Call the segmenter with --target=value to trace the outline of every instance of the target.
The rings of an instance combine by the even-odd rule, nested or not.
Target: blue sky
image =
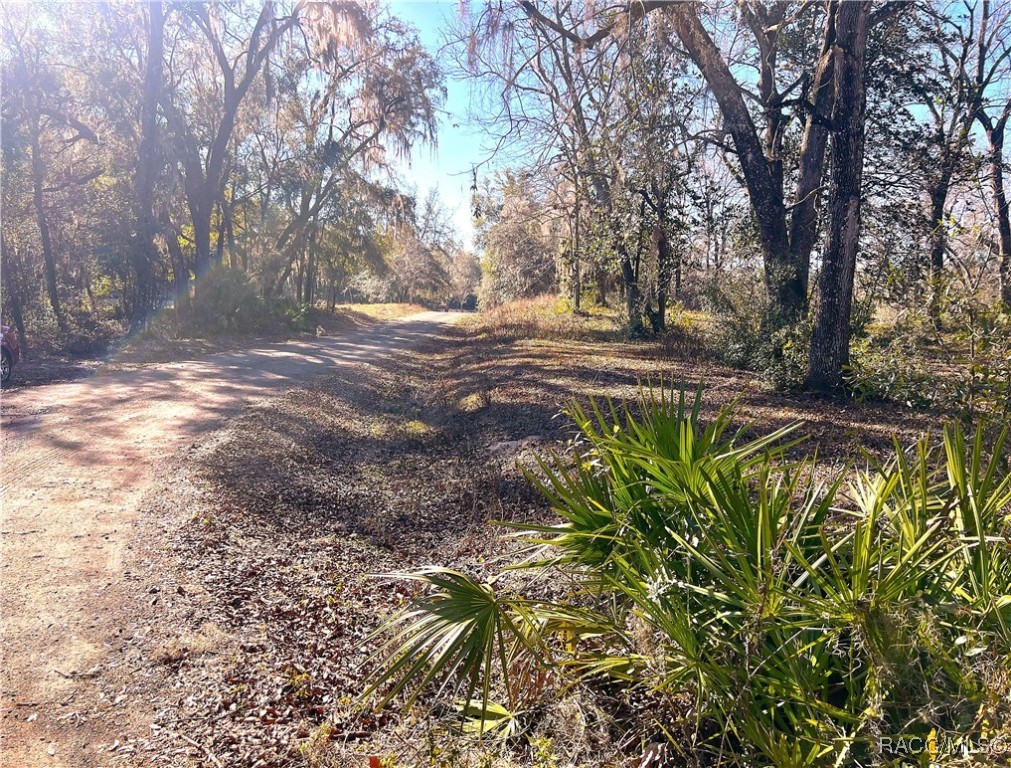
[[[439,125],[437,147],[415,147],[410,160],[399,169],[407,184],[416,187],[419,202],[433,186],[438,189],[443,203],[450,213],[465,247],[472,247],[474,234],[470,204],[471,168],[484,157],[479,133],[467,125],[466,119],[470,98],[470,89],[466,81],[454,80],[447,77],[447,98]],[[439,59],[445,61],[446,55],[438,56],[445,39],[445,28],[459,12],[459,4],[454,0],[394,0],[387,4],[393,13],[418,28],[422,43]]]
[[[470,100],[470,86],[466,81],[453,79],[447,76],[447,98],[439,127],[437,148],[419,147],[413,151],[409,167],[406,163],[400,170],[407,183],[417,187],[418,199],[422,199],[432,187],[437,187],[444,205],[451,213],[465,247],[472,248],[474,231],[471,216],[470,192],[472,166],[488,157],[482,148],[482,134],[477,127],[468,126],[466,119]],[[439,57],[439,50],[445,42],[445,28],[459,14],[459,3],[454,0],[394,0],[387,4],[393,13],[418,28],[422,43],[441,61],[446,61],[446,53]]]

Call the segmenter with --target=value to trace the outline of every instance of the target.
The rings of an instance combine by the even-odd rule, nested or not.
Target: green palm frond
[[[421,582],[428,592],[385,626],[381,671],[369,691],[414,702],[425,689],[463,694],[465,722],[475,734],[512,733],[549,677],[559,692],[590,677],[692,699],[696,743],[732,765],[829,766],[868,760],[877,734],[924,733],[945,724],[967,738],[994,704],[978,659],[1000,666],[1011,654],[1011,482],[1006,466],[1007,428],[990,444],[983,426],[968,440],[958,426],[945,427],[940,447],[928,437],[859,473],[841,468],[828,483],[817,480],[814,461],[787,459],[796,426],[750,440],[729,407],[703,422],[701,387],[692,394],[662,385],[642,387],[637,410],[595,400],[568,410],[580,432],[570,454],[547,453],[528,476],[560,518],[556,524],[516,526],[535,551],[518,572],[553,581],[554,601],[520,596],[453,571],[435,569],[405,576]]]
[[[455,695],[465,689],[464,699],[471,700],[479,689],[483,701],[490,702],[490,690],[495,670],[508,679],[511,660],[519,650],[535,651],[540,642],[532,630],[534,626],[524,601],[498,595],[491,585],[480,583],[460,572],[439,568],[432,568],[420,572],[393,576],[419,582],[429,587],[430,592],[384,625],[379,632],[389,637],[372,660],[382,662],[382,670],[365,694],[367,699],[386,687],[381,701],[383,705],[402,693],[407,694],[407,705],[411,706],[430,684],[440,681],[442,688],[451,687]]]

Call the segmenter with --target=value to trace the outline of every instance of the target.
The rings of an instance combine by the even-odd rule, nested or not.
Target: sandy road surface
[[[108,748],[125,729],[144,728],[148,714],[140,703],[122,704],[115,688],[131,672],[115,652],[137,631],[137,610],[158,604],[155,589],[137,565],[137,510],[144,495],[152,491],[167,460],[253,400],[333,369],[411,346],[460,316],[433,311],[344,336],[217,354],[204,359],[101,374],[89,379],[11,392],[2,397],[2,478],[0,482],[0,652],[3,658],[0,697],[0,766],[7,768],[106,766],[114,760]]]

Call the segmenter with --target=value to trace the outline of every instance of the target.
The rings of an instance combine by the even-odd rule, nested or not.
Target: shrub
[[[189,332],[206,333],[239,332],[265,332],[276,326],[280,313],[262,299],[249,277],[243,271],[222,267],[211,271],[199,281],[194,296],[181,319]]]
[[[921,334],[924,324],[915,319],[897,324],[880,336],[861,339],[854,343],[851,354],[852,362],[846,374],[847,386],[857,401],[875,399],[888,400],[919,408],[932,408],[970,422],[983,418],[1004,423],[1011,417],[1011,317],[996,314],[978,315],[970,337],[961,333],[954,334],[950,344],[943,345],[932,355]]]
[[[761,372],[766,382],[776,390],[792,390],[800,388],[806,375],[810,345],[811,327],[807,321],[800,321],[780,327],[776,326],[762,306],[746,306],[746,309],[729,311],[718,316],[712,325],[708,345],[720,361],[732,367]]]
[[[858,402],[870,400],[886,400],[901,403],[910,407],[928,408],[940,404],[940,394],[938,388],[938,378],[927,368],[921,355],[901,338],[892,341],[883,347],[876,348],[867,340],[861,340],[853,344],[851,351],[851,362],[844,377],[850,393]]]
[[[530,527],[525,534],[538,553],[522,563],[530,587],[514,586],[516,574],[484,584],[460,572],[436,568],[409,576],[427,587],[426,594],[388,623],[381,667],[369,694],[405,695],[409,705],[430,688],[462,694],[468,713],[491,728],[521,718],[559,688],[590,680],[691,700],[679,723],[660,712],[653,723],[639,724],[645,738],[668,737],[673,748],[726,765],[819,766],[894,762],[882,745],[913,737],[949,744],[994,737],[1004,725],[1011,642],[1011,549],[1007,516],[1011,492],[1005,452],[1007,428],[987,451],[982,428],[968,442],[960,426],[945,426],[940,444],[927,438],[845,481],[842,472],[828,483],[815,479],[812,462],[787,460],[794,427],[751,440],[731,429],[734,412],[725,409],[708,425],[701,420],[701,387],[694,398],[662,389],[643,391],[640,415],[608,405],[569,409],[581,435],[570,458],[550,454],[531,477],[562,520],[557,524]]]

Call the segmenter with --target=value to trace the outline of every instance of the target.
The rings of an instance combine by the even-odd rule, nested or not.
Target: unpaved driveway
[[[226,352],[200,360],[101,374],[86,380],[12,392],[2,398],[2,479],[0,485],[0,649],[2,653],[2,697],[0,701],[0,767],[9,768],[103,766],[112,760],[107,748],[125,728],[145,727],[143,706],[119,707],[115,689],[94,685],[95,678],[110,678],[111,653],[136,629],[136,608],[156,604],[143,573],[136,573],[137,509],[172,456],[267,391],[290,387],[338,367],[410,347],[460,315],[430,312],[338,338],[268,345],[261,349]]]

